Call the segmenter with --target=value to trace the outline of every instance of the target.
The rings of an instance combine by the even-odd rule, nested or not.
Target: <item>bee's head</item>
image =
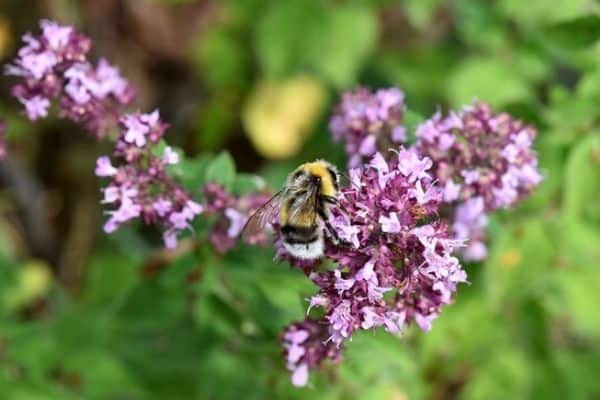
[[[301,184],[301,183],[319,186],[318,187],[321,194],[334,197],[337,193],[339,184],[337,171],[334,166],[327,162],[318,160],[318,161],[303,164],[291,175],[291,183]]]

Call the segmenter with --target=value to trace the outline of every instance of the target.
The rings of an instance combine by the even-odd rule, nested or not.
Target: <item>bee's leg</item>
[[[341,212],[347,216],[349,214],[345,207],[339,202],[337,198],[330,196],[320,196],[322,197],[322,201],[327,204],[336,206]]]
[[[324,229],[327,233],[332,242],[336,245],[337,245],[344,242],[342,240],[339,236],[337,232],[334,227],[333,227],[329,221],[326,213],[323,209],[323,207],[319,207],[318,212],[318,213],[322,220],[324,225]]]
[[[331,205],[339,206],[340,205],[339,202],[337,198],[332,196],[321,195],[320,198],[321,201],[326,204]]]
[[[325,227],[330,237],[332,242],[336,245],[337,245],[343,242],[342,240],[335,229],[328,220],[325,223]]]

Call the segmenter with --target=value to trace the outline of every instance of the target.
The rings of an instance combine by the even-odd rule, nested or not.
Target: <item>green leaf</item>
[[[181,183],[186,190],[192,193],[196,192],[206,183],[206,171],[212,159],[212,157],[208,155],[201,155],[194,158],[184,158],[170,169],[174,175],[178,178]]]
[[[139,272],[138,267],[140,260],[118,252],[113,249],[96,253],[94,258],[87,270],[85,284],[83,293],[85,305],[91,305],[109,307],[112,303],[121,301],[131,289],[138,281],[139,277]]]
[[[548,28],[545,34],[547,39],[552,43],[572,50],[579,49],[591,46],[597,43],[600,38],[600,16],[596,15],[587,15],[568,21],[559,23]]]
[[[152,154],[157,157],[162,157],[167,146],[166,140],[162,139],[152,147]]]
[[[255,37],[255,45],[258,58],[264,73],[270,77],[279,78],[283,77],[304,64],[307,49],[310,45],[310,36],[312,32],[320,31],[323,24],[323,9],[318,2],[294,0],[273,3],[258,22]]]
[[[549,273],[555,268],[556,250],[550,233],[556,231],[556,227],[550,222],[546,222],[533,217],[505,227],[497,232],[491,248],[485,271],[487,294],[492,306],[496,309],[500,309],[510,304],[518,304],[533,296],[542,296],[549,283]]]
[[[411,23],[420,29],[424,29],[434,16],[435,12],[438,8],[441,2],[440,0],[406,0],[405,10],[409,19],[410,19]]]
[[[206,167],[205,182],[215,182],[219,183],[229,190],[231,190],[236,176],[236,170],[234,160],[228,152],[222,152],[214,158]]]
[[[353,83],[358,72],[375,42],[377,34],[377,21],[372,9],[354,4],[345,5],[341,4],[331,5],[310,1],[292,0],[283,2],[275,2],[259,22],[255,37],[258,56],[264,71],[270,78],[281,78],[308,68],[313,70],[338,87],[346,86]]]
[[[567,162],[565,177],[564,206],[564,213],[570,216],[587,220],[600,224],[600,214],[596,214],[597,212],[596,206],[600,189],[600,134],[593,134],[588,136],[579,142],[572,151]]]
[[[425,334],[420,334],[418,350],[420,362],[424,365],[433,366],[442,374],[450,374],[459,369],[467,367],[471,364],[477,365],[487,360],[490,356],[490,347],[501,345],[507,341],[507,328],[495,316],[487,303],[481,300],[485,293],[481,280],[477,280],[470,286],[462,285],[458,287],[455,304],[444,308],[438,319],[434,321],[432,330]],[[439,364],[439,360],[444,360],[443,364]],[[476,331],[471,327],[477,326]],[[473,276],[468,279],[473,280]]]
[[[528,398],[529,391],[532,384],[529,361],[523,353],[512,347],[505,348],[497,347],[493,350],[495,356],[490,358],[489,362],[482,365],[478,365],[473,377],[471,377],[463,389],[461,398],[467,400],[484,400],[505,399],[509,398],[514,399],[523,399]]]
[[[532,193],[519,208],[519,210],[526,210],[530,212],[534,212],[545,209],[552,206],[552,202],[557,200],[562,191],[563,185],[564,163],[564,152],[562,148],[551,142],[549,135],[542,135],[536,142],[536,149],[538,152],[539,164],[539,168],[544,178],[540,185],[534,189]]]
[[[237,96],[233,93],[223,90],[216,94],[201,106],[196,119],[197,123],[197,127],[195,140],[199,148],[203,150],[213,150],[221,148],[228,139],[232,133],[232,129],[236,120],[236,115],[230,111],[238,107]]]
[[[487,49],[500,50],[505,45],[508,26],[507,21],[499,16],[496,7],[492,7],[487,3],[476,0],[464,0],[459,2],[453,2],[453,10],[456,15],[456,29],[461,39],[469,45]]]
[[[591,134],[579,142],[572,151],[567,162],[564,181],[563,220],[565,233],[563,244],[568,254],[590,260],[597,259],[600,246],[600,203],[597,198],[600,191],[600,134]]]
[[[62,360],[61,367],[65,373],[76,374],[80,376],[84,393],[93,398],[126,398],[139,396],[145,394],[135,382],[132,371],[128,371],[124,364],[111,355],[109,351],[95,350],[86,349],[67,357]]]
[[[594,264],[582,265],[568,265],[565,270],[561,271],[557,279],[561,290],[561,303],[562,307],[558,310],[560,317],[568,319],[571,323],[570,325],[575,332],[585,337],[594,338],[600,338],[600,321],[597,317],[597,305],[600,304],[600,272]]]
[[[520,0],[499,0],[498,9],[511,19],[530,28],[577,17],[582,15],[587,11],[591,9],[589,2],[586,0],[553,0],[551,4],[546,0],[529,0],[526,5]]]
[[[324,24],[321,32],[317,31],[312,35],[307,55],[310,64],[325,78],[339,88],[353,84],[360,69],[375,42],[377,35],[377,21],[373,12],[368,7],[348,6],[342,6],[338,5],[326,10]]]
[[[554,354],[553,361],[561,375],[561,382],[566,388],[567,395],[561,398],[567,398],[577,400],[586,400],[596,398],[600,392],[600,382],[597,377],[600,373],[600,354],[597,350],[587,351],[566,351],[562,349],[558,349]]]
[[[531,90],[524,78],[515,71],[514,67],[491,58],[484,58],[475,57],[466,60],[456,67],[449,78],[447,90],[447,95],[455,106],[459,106],[470,103],[477,98],[497,106],[530,99],[532,95]]]
[[[227,26],[219,26],[199,36],[197,40],[193,43],[191,52],[193,61],[197,64],[202,73],[202,76],[207,82],[210,87],[215,90],[222,90],[233,89],[238,90],[247,83],[248,67],[248,56],[247,51],[244,47],[244,42],[243,38],[239,37],[235,31]]]
[[[249,174],[240,173],[236,175],[235,181],[233,185],[232,192],[237,195],[242,195],[255,192],[257,191],[264,190],[266,186],[265,182],[260,176]]]
[[[345,352],[343,364],[339,366],[340,375],[343,380],[346,392],[357,394],[354,396],[341,398],[372,399],[382,399],[406,398],[415,399],[424,398],[425,392],[425,384],[419,370],[418,360],[412,352],[406,337],[397,337],[380,329],[374,332],[359,332],[355,333]]]

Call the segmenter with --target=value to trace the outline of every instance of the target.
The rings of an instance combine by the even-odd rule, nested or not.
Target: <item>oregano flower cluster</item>
[[[402,123],[405,109],[403,92],[397,88],[380,89],[374,92],[366,88],[357,88],[342,95],[339,103],[336,107],[329,124],[334,140],[344,142],[345,149],[349,159],[348,163],[350,167],[356,167],[371,157],[377,152],[396,147],[406,141],[406,130]]]
[[[19,50],[17,58],[5,68],[5,74],[20,77],[20,82],[12,87],[12,93],[24,107],[27,117],[32,121],[48,116],[51,105],[55,100],[60,115],[82,125],[98,138],[103,138],[118,120],[123,110],[134,99],[134,90],[127,80],[120,75],[119,70],[103,58],[95,65],[87,59],[92,44],[89,38],[79,33],[72,26],[63,26],[51,21],[44,20],[40,22],[41,34],[35,35],[28,33],[23,36],[24,46]]]
[[[452,229],[456,239],[466,240],[466,245],[460,252],[464,260],[481,261],[487,256],[486,231],[489,213],[511,207],[527,197],[543,178],[538,169],[537,156],[533,148],[533,142],[537,134],[535,128],[504,113],[495,114],[489,105],[476,101],[457,112],[451,111],[444,117],[439,111],[418,126],[414,133],[417,140],[413,145],[419,153],[432,159],[432,174],[443,192],[441,212],[445,218],[452,220]],[[385,155],[388,150],[396,148],[392,143],[407,140],[407,132],[397,111],[389,112],[381,104],[391,104],[391,101],[377,103],[376,98],[380,98],[367,89],[361,88],[343,94],[330,121],[330,129],[335,140],[345,139],[350,166],[368,162],[371,151],[380,151]],[[402,93],[398,88],[378,89],[377,94],[381,94]],[[395,127],[382,130],[390,140],[382,140],[380,127]],[[374,142],[377,146],[366,146]]]
[[[98,138],[104,138],[112,127],[121,128],[111,157],[103,156],[97,160],[95,173],[99,177],[111,179],[103,190],[104,195],[101,203],[107,205],[109,217],[104,226],[105,233],[112,233],[122,225],[136,219],[141,220],[144,224],[161,226],[165,247],[172,248],[176,246],[178,234],[183,230],[190,229],[192,220],[203,211],[203,207],[192,200],[190,195],[167,171],[168,167],[179,162],[179,154],[163,142],[163,137],[168,125],[161,121],[158,110],[147,114],[135,113],[127,114],[123,111],[133,100],[135,91],[128,81],[120,75],[119,70],[103,58],[94,66],[87,57],[92,45],[91,40],[70,26],[64,26],[52,21],[43,20],[39,23],[42,32],[38,35],[27,34],[23,36],[24,46],[19,50],[17,58],[5,68],[5,74],[19,77],[21,81],[12,87],[12,93],[24,106],[28,119],[33,120],[47,117],[52,103],[56,102],[60,115],[82,125]]]
[[[296,386],[304,386],[308,383],[309,371],[318,366],[325,360],[330,360],[336,363],[341,361],[341,348],[332,341],[328,339],[329,335],[328,322],[324,319],[314,319],[308,318],[303,321],[296,322],[287,326],[281,335],[281,340],[284,351],[288,369],[292,372],[291,381]]]
[[[380,327],[393,334],[400,334],[406,326],[415,323],[423,330],[430,330],[432,322],[439,314],[443,305],[451,302],[458,283],[466,282],[466,275],[459,261],[452,253],[464,243],[453,239],[448,225],[437,218],[438,207],[442,199],[442,191],[435,186],[431,173],[432,159],[418,155],[416,149],[401,149],[388,162],[377,152],[369,163],[360,168],[350,170],[350,183],[339,192],[339,207],[332,211],[330,221],[342,243],[338,244],[328,243],[325,256],[334,263],[334,267],[323,271],[317,266],[301,265],[302,269],[319,290],[310,300],[309,309],[320,309],[322,316],[319,323],[321,330],[306,330],[322,336],[322,330],[327,330],[327,337],[319,351],[313,350],[315,354],[330,354],[330,342],[339,348],[358,330],[368,330]],[[289,366],[293,371],[294,383],[306,382],[297,375],[303,376],[306,366],[313,367],[326,358],[313,357],[311,362],[302,363],[294,362],[294,355],[289,346],[290,339],[284,334],[283,341]],[[312,347],[316,341],[307,339]]]
[[[123,224],[135,219],[140,219],[143,223],[162,226],[164,243],[167,248],[176,247],[178,234],[183,230],[190,229],[192,220],[203,211],[203,207],[192,200],[190,195],[167,173],[167,168],[179,162],[179,154],[170,147],[161,145],[161,140],[168,125],[161,121],[158,110],[148,114],[126,114],[120,121],[121,133],[116,143],[112,157],[104,156],[98,158],[95,174],[99,177],[108,177],[110,181],[103,190],[104,196],[102,202],[112,208],[106,213],[110,216],[104,226],[105,233],[113,233]]]
[[[399,89],[380,89],[375,94],[363,88],[343,94],[330,122],[333,139],[345,141],[350,166],[348,186],[340,191],[338,198],[339,206],[333,210],[329,221],[342,243],[327,242],[326,256],[334,265],[324,271],[320,263],[293,259],[281,245],[279,238],[275,241],[278,258],[288,260],[292,266],[300,268],[319,289],[310,299],[308,309],[319,309],[320,314],[292,324],[285,329],[281,339],[293,384],[303,387],[308,381],[308,372],[326,360],[340,361],[342,345],[358,330],[381,328],[393,334],[399,334],[412,322],[427,332],[439,314],[443,305],[451,303],[458,284],[468,279],[456,255],[468,260],[482,260],[487,254],[485,243],[488,214],[498,209],[511,207],[529,195],[542,179],[537,167],[537,157],[532,148],[536,130],[505,113],[494,114],[489,105],[477,102],[445,117],[439,112],[419,126],[415,133],[418,142],[406,148],[394,144],[407,142],[406,129],[402,126],[403,98]]]
[[[205,201],[205,210],[207,215],[212,215],[216,216],[216,221],[212,226],[209,235],[209,240],[215,250],[219,253],[223,254],[230,250],[235,246],[237,239],[241,236],[242,230],[248,219],[252,214],[269,200],[271,195],[265,191],[260,191],[237,196],[229,192],[220,184],[213,182],[209,182],[204,186],[203,190]],[[246,238],[246,242],[251,245],[264,244],[268,242],[267,232],[262,231]]]
[[[487,222],[487,214],[496,210],[509,208],[528,196],[531,192],[542,180],[537,164],[537,156],[532,147],[537,132],[533,127],[513,118],[507,113],[494,114],[489,105],[477,101],[472,105],[466,106],[457,113],[451,112],[445,118],[438,112],[430,119],[418,127],[416,131],[417,140],[416,147],[420,153],[429,156],[434,162],[434,174],[444,192],[444,201],[452,206],[454,213],[454,230],[457,237],[468,241],[468,245],[462,253],[466,260],[480,260],[486,257],[487,253],[484,241]]]

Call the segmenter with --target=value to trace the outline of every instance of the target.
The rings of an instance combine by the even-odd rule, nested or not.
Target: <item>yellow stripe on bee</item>
[[[336,196],[336,190],[334,185],[330,174],[328,170],[329,164],[324,161],[318,160],[318,161],[307,163],[302,166],[308,173],[312,175],[321,177],[321,186],[320,191],[322,195],[334,197]]]
[[[279,212],[279,222],[282,227],[288,223],[289,209],[293,200],[288,198],[281,204]]]
[[[281,204],[279,215],[279,221],[281,226],[290,225],[296,227],[311,227],[314,223],[316,219],[316,211],[304,212],[297,212],[292,215],[290,212],[290,209],[294,201],[294,198],[289,198]]]
[[[316,220],[316,211],[312,211],[308,212],[298,213],[294,216],[289,218],[287,222],[291,225],[297,227],[312,227]]]

